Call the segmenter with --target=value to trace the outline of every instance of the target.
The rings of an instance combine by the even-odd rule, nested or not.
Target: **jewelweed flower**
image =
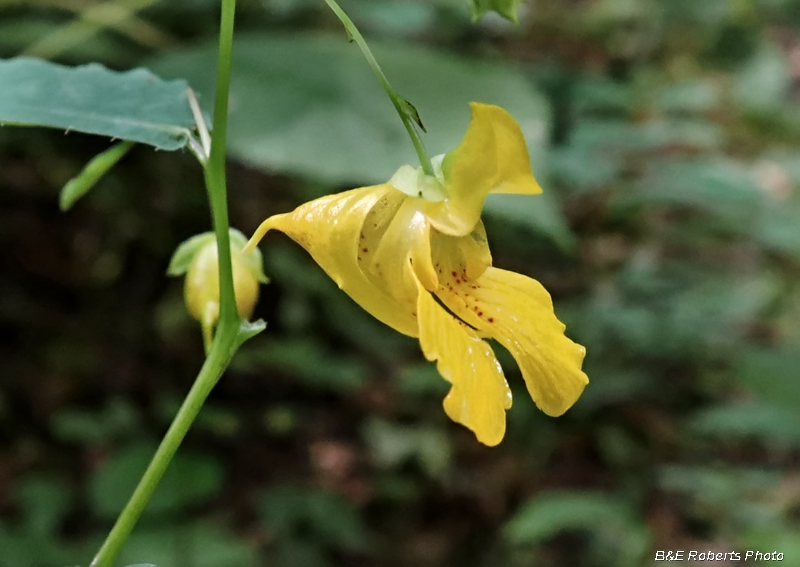
[[[529,393],[540,409],[550,416],[562,415],[578,398],[589,380],[581,368],[586,349],[564,336],[565,326],[556,318],[550,296],[539,282],[523,275],[493,267],[484,226],[479,217],[488,193],[538,194],[542,191],[532,174],[525,139],[515,119],[500,107],[472,102],[472,118],[464,139],[454,151],[433,159],[434,177],[406,164],[386,183],[326,196],[302,205],[290,213],[274,215],[262,223],[244,250],[251,251],[268,230],[278,229],[305,248],[340,288],[377,319],[404,334],[418,338],[426,359],[437,362],[438,371],[452,385],[443,403],[447,416],[472,430],[481,442],[492,447],[501,441],[505,432],[505,411],[511,407],[511,393],[488,339],[495,339],[512,354],[520,368]]]

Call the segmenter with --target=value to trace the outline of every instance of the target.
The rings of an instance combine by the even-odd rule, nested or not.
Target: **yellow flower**
[[[387,183],[331,195],[306,203],[290,213],[272,216],[262,223],[244,250],[251,250],[269,229],[278,229],[305,248],[341,289],[372,315],[401,333],[418,338],[423,352],[452,386],[443,403],[448,417],[470,428],[484,445],[497,445],[505,434],[505,410],[511,407],[511,393],[487,338],[493,338],[509,350],[519,365],[528,390],[538,407],[548,415],[560,416],[577,400],[589,380],[580,368],[586,349],[564,336],[564,325],[556,318],[550,296],[540,283],[525,276],[493,267],[480,213],[488,192],[531,194],[542,192],[532,175],[526,144],[518,124],[503,108],[472,102],[472,121],[461,144],[449,154],[434,159],[435,178],[411,166],[402,166]]]

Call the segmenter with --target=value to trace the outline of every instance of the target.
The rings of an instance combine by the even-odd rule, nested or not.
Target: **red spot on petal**
[[[488,322],[492,323],[494,322],[494,318],[493,317],[489,317],[488,320]]]
[[[478,316],[480,316],[478,317],[483,316],[483,312],[482,311],[478,311]]]
[[[365,253],[367,253],[369,251],[368,248],[364,248],[361,250]]]
[[[451,272],[452,277],[455,277],[453,278],[457,277],[457,272],[453,271],[454,272]]]

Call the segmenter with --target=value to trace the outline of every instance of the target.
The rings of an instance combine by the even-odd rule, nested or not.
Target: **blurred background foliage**
[[[118,563],[153,563],[159,567],[496,566],[649,566],[657,549],[780,551],[787,566],[800,565],[800,192],[800,3],[794,0],[529,0],[517,28],[491,13],[475,25],[463,0],[342,0],[369,39],[395,86],[417,106],[430,133],[425,139],[434,154],[454,146],[467,126],[469,99],[502,104],[518,118],[527,136],[543,197],[490,197],[485,216],[496,265],[535,276],[549,289],[570,336],[586,346],[590,386],[563,418],[551,419],[536,411],[507,352],[499,352],[515,394],[506,440],[489,450],[444,416],[440,401],[448,388],[411,340],[383,327],[357,308],[298,247],[277,235],[263,243],[269,278],[256,313],[270,323],[267,332],[247,344],[209,400]],[[86,565],[129,495],[201,363],[200,331],[183,310],[181,282],[164,278],[171,251],[184,239],[210,227],[201,174],[192,157],[137,147],[69,214],[58,213],[58,190],[108,141],[72,133],[0,128],[0,504],[0,567]],[[230,191],[232,224],[249,233],[263,218],[325,193],[384,180],[414,155],[391,108],[338,23],[320,0],[240,0],[232,93]],[[98,61],[117,69],[147,65],[166,78],[186,77],[209,106],[218,8],[217,0],[3,0],[0,4],[0,57],[27,53],[71,64]]]

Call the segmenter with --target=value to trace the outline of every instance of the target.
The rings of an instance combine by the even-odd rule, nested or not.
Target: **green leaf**
[[[568,225],[560,209],[560,205],[552,192],[545,191],[541,194],[533,196],[523,195],[511,195],[497,194],[488,196],[485,206],[485,211],[487,215],[524,226],[548,238],[565,251],[574,250],[577,244],[577,240]]]
[[[68,507],[70,498],[66,489],[55,481],[45,478],[34,477],[26,479],[19,489],[19,495],[20,503],[25,512],[25,517],[27,532],[52,538],[57,534],[58,524]]]
[[[679,113],[698,113],[707,112],[719,106],[722,95],[722,87],[711,80],[694,80],[692,81],[684,81],[671,84],[660,90],[653,104],[661,111]]]
[[[311,386],[337,390],[350,391],[363,387],[366,382],[367,370],[363,363],[355,358],[327,352],[316,342],[306,339],[277,339],[273,338],[269,341],[250,343],[241,351],[232,364],[232,368],[244,371],[268,367],[293,374]]]
[[[624,505],[607,495],[599,493],[571,492],[552,492],[539,495],[530,500],[515,514],[506,527],[506,536],[513,544],[532,543],[540,543],[556,535],[566,529],[581,529],[592,530],[615,523],[624,523],[629,521]]]
[[[661,487],[668,490],[697,496],[708,501],[727,502],[734,506],[738,505],[740,499],[748,493],[761,492],[767,492],[777,484],[779,477],[774,471],[770,471],[760,468],[737,468],[726,466],[712,466],[674,465],[661,466],[658,482]]]
[[[784,49],[777,45],[767,42],[744,67],[737,77],[734,92],[739,105],[750,112],[767,113],[777,111],[784,102],[793,81],[792,72],[787,55]]]
[[[341,36],[315,33],[290,35],[243,33],[238,35],[234,52],[228,141],[231,155],[251,165],[343,185],[381,183],[390,178],[400,165],[417,163],[417,157],[398,116],[357,48],[344,40]],[[369,45],[395,89],[418,110],[429,133],[423,139],[431,155],[448,152],[457,146],[467,130],[470,116],[469,101],[480,101],[504,106],[521,125],[535,164],[544,148],[551,118],[547,102],[518,70],[498,62],[480,62],[424,48],[375,42]],[[213,70],[217,54],[216,44],[168,54],[150,64],[163,76],[184,76],[201,93],[200,104],[210,106],[214,96]],[[543,180],[543,172],[536,170],[537,177]]]
[[[121,142],[94,157],[76,177],[67,182],[60,193],[59,204],[62,211],[69,210],[77,200],[83,196],[129,151],[133,144],[129,142]]]
[[[188,86],[183,80],[164,81],[142,68],[120,73],[95,64],[71,68],[28,57],[19,57],[13,59],[0,61],[0,124],[49,127],[100,135],[147,144],[163,150],[177,150],[187,145],[194,123],[186,94]]]
[[[751,531],[743,535],[744,549],[751,550],[765,550],[776,551],[781,554],[786,559],[800,557],[800,530],[794,521],[794,526],[785,524],[793,521],[788,519],[780,525],[776,525],[766,526],[761,529]],[[752,554],[748,559],[753,559]],[[787,499],[788,503],[793,499]]]
[[[800,368],[800,349],[787,345],[770,348],[751,348],[743,352],[736,366],[735,373],[738,379],[758,396],[763,401],[790,409],[796,410],[800,405],[800,381],[797,376]]]
[[[188,565],[195,567],[253,567],[257,565],[255,548],[228,531],[216,526],[199,523],[193,525],[178,527],[163,527],[156,529],[138,529],[133,532],[120,553],[119,563],[125,565],[136,563],[142,566],[177,567]]]
[[[722,145],[724,138],[721,128],[716,124],[706,119],[695,118],[687,119],[654,119],[639,123],[635,123],[619,120],[587,118],[579,122],[572,133],[570,140],[570,144],[584,150],[591,148],[605,156],[621,152],[638,152],[654,150],[668,146],[678,145],[684,147],[702,149],[716,149]]]
[[[331,567],[331,562],[327,559],[325,551],[322,545],[315,541],[304,538],[298,538],[283,540],[277,543],[274,553],[268,556],[269,565],[274,565],[282,567]]]
[[[399,392],[409,397],[422,396],[430,396],[442,399],[446,396],[450,388],[450,384],[445,380],[441,376],[432,364],[426,362],[404,367],[396,378],[396,387]]]
[[[448,468],[451,461],[452,448],[448,435],[441,429],[424,425],[416,426],[399,425],[378,419],[371,419],[364,428],[364,436],[370,448],[373,460],[380,466],[388,468],[397,467],[407,460],[412,458],[418,462],[422,469],[432,477],[440,477]]]
[[[778,252],[788,254],[794,257],[800,257],[800,224],[798,220],[800,216],[800,205],[795,198],[780,200],[768,200],[765,204],[760,217],[752,227],[752,233],[755,239],[768,248]]]
[[[576,111],[582,114],[597,112],[603,112],[607,115],[613,113],[624,117],[634,102],[634,93],[630,84],[612,80],[604,76],[589,75],[577,78],[573,94]]]
[[[83,445],[101,445],[109,442],[115,438],[131,435],[139,432],[141,428],[137,412],[128,401],[120,398],[111,398],[101,411],[92,411],[80,409],[62,408],[51,417],[50,427],[55,436],[62,441]]]
[[[779,290],[779,282],[767,272],[747,277],[730,275],[724,278],[715,278],[703,281],[672,297],[668,316],[661,318],[660,324],[669,330],[669,339],[676,352],[689,353],[727,345],[734,349],[746,333],[748,329],[776,296]]]
[[[317,541],[333,549],[350,550],[363,550],[367,544],[367,530],[357,511],[344,496],[330,490],[311,488],[306,489],[289,486],[282,486],[270,490],[261,497],[258,508],[263,523],[285,541],[309,531]]]
[[[641,370],[612,368],[608,365],[592,365],[588,363],[584,369],[591,377],[593,388],[586,390],[580,399],[580,404],[576,406],[574,411],[581,412],[589,412],[594,411],[598,408],[613,406],[635,399],[646,399],[650,393],[647,387],[647,373]]]
[[[780,480],[780,473],[771,467],[760,466],[748,467],[719,464],[711,465],[678,465],[674,464],[661,467],[658,476],[658,483],[665,491],[681,493],[691,498],[693,504],[692,508],[694,513],[714,522],[734,521],[739,524],[754,526],[774,524],[779,518],[779,512],[771,500]]]
[[[512,545],[533,545],[540,544],[566,530],[586,530],[594,535],[595,545],[614,558],[614,565],[639,565],[648,549],[650,536],[637,519],[629,506],[623,501],[610,495],[595,492],[563,491],[554,491],[538,495],[528,502],[516,513],[505,528],[505,536]]]
[[[517,6],[525,0],[469,0],[473,18],[473,20],[477,20],[487,12],[493,10],[511,22],[518,23]]]
[[[767,442],[787,443],[796,446],[800,446],[800,417],[795,410],[760,402],[752,403],[720,404],[701,411],[690,419],[689,428],[693,433],[721,439],[746,439],[755,438]]]
[[[552,178],[561,182],[574,192],[587,192],[604,187],[617,181],[623,167],[624,161],[621,155],[609,155],[599,143],[595,148],[588,145],[573,145],[553,149],[551,156],[552,160],[551,164]]]
[[[364,2],[348,3],[346,7],[349,14],[354,21],[358,22],[367,30],[377,33],[396,36],[405,35],[416,37],[425,30],[435,25],[437,21],[437,9],[439,9],[435,2],[409,2],[405,0],[384,0],[377,2]]]
[[[621,207],[651,205],[686,206],[701,209],[718,216],[738,228],[747,228],[754,220],[764,201],[764,194],[753,179],[750,171],[733,161],[721,159],[665,159],[651,163],[650,171],[636,184],[635,190],[618,196],[613,203]]]
[[[633,27],[635,22],[648,19],[652,22],[659,14],[654,8],[654,3],[644,0],[597,0],[586,6],[585,17],[586,25],[591,29],[601,32],[611,27],[626,25]]]
[[[215,494],[222,482],[222,470],[217,461],[203,455],[181,453],[175,457],[160,483],[149,504],[146,513],[160,515],[176,512],[189,506],[202,504]],[[156,448],[149,444],[140,444],[128,447],[115,454],[97,470],[91,482],[90,500],[94,510],[100,516],[113,518],[120,512],[130,496],[153,455]]]

